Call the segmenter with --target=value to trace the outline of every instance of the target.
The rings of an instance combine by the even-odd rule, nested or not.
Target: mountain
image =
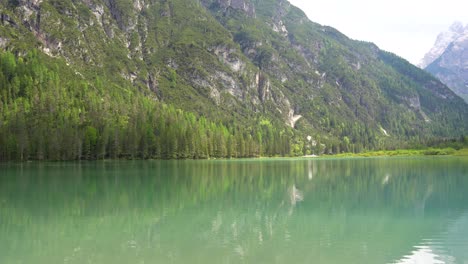
[[[302,11],[283,0],[0,0],[1,96],[0,159],[88,159],[114,157],[141,158],[186,158],[296,155],[402,147],[411,142],[423,142],[435,138],[458,137],[468,131],[468,107],[458,96],[432,76],[393,54],[381,50],[372,43],[351,40],[333,28],[310,22]]]
[[[426,68],[428,66],[440,57],[444,53],[451,43],[457,39],[462,36],[465,30],[463,24],[457,21],[452,24],[448,30],[439,34],[434,45],[428,53],[424,57],[421,62],[418,66],[422,68]]]
[[[449,31],[440,34],[437,39],[435,46],[431,50],[425,57],[421,66],[429,72],[433,74],[454,91],[458,95],[468,102],[468,25],[464,27],[460,22],[456,22],[450,27]]]

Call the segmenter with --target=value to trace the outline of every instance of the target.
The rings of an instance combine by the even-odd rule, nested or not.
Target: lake
[[[41,162],[0,164],[0,264],[19,263],[103,263],[396,263],[468,263],[468,159],[452,157],[398,158],[304,159],[274,159],[183,161],[110,161],[57,163]]]

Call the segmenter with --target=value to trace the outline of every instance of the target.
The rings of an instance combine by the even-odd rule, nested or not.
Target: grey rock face
[[[237,10],[241,10],[248,14],[249,16],[254,17],[255,15],[255,9],[254,5],[247,0],[218,0],[219,5],[225,8],[229,8],[229,7]]]
[[[462,35],[464,31],[463,23],[457,21],[453,23],[451,27],[446,31],[439,34],[434,45],[428,53],[424,57],[419,65],[421,68],[425,68],[428,66],[444,53],[444,52],[452,42]]]
[[[455,23],[450,30],[453,34],[447,46],[441,51],[439,56],[431,63],[425,69],[437,77],[458,95],[468,102],[468,26],[464,27],[459,23]],[[428,53],[429,56],[434,54]]]

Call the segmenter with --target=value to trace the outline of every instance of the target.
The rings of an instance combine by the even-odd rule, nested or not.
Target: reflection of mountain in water
[[[297,188],[295,184],[291,186],[289,190],[290,201],[292,206],[296,205],[297,202],[299,202],[303,201],[304,197],[302,192]]]
[[[8,252],[29,252],[24,261],[40,258],[46,244],[52,252],[60,252],[70,259],[73,254],[76,263],[99,253],[109,261],[115,256],[115,263],[150,261],[181,263],[221,263],[225,262],[272,263],[298,262],[307,264],[312,259],[320,263],[359,263],[364,258],[370,263],[387,263],[410,255],[417,245],[437,256],[451,256],[457,259],[468,260],[461,249],[468,245],[467,241],[448,234],[466,234],[467,192],[466,161],[452,159],[389,159],[311,160],[181,161],[85,163],[81,164],[28,164],[16,169],[13,176],[0,178],[0,248]],[[429,238],[448,246],[439,251],[440,247],[425,243]],[[31,240],[28,234],[35,234],[39,239]]]
[[[414,250],[397,262],[398,264],[417,263],[441,263],[445,264],[460,263],[465,263],[468,259],[468,210],[465,213],[449,224],[448,230],[445,231],[440,234],[434,236],[433,238],[424,240],[417,245],[413,247]]]

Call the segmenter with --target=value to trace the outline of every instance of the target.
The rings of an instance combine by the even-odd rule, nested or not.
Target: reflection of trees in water
[[[457,206],[464,205],[463,201],[468,195],[463,191],[463,187],[468,183],[468,177],[462,177],[466,170],[466,165],[461,161],[454,160],[449,163],[445,160],[437,159],[430,161],[426,159],[405,159],[370,159],[319,162],[313,166],[318,170],[313,181],[304,181],[302,185],[308,198],[306,202],[315,203],[319,201],[331,207],[340,206],[350,209],[368,208],[383,208],[390,210],[415,209],[423,204],[439,207],[442,203],[451,206]],[[452,169],[447,170],[448,166]]]
[[[59,208],[61,212],[71,210],[81,214],[106,212],[138,207],[147,208],[173,210],[208,202],[236,204],[279,203],[287,198],[289,188],[293,186],[304,193],[305,204],[318,202],[349,207],[378,207],[413,208],[416,204],[433,199],[436,205],[455,199],[460,202],[465,196],[464,192],[455,192],[468,181],[467,177],[445,176],[448,165],[452,173],[464,174],[466,167],[456,160],[447,165],[441,160],[430,161],[417,159],[367,159],[357,160],[348,160],[304,160],[232,161],[165,161],[143,162],[72,163],[47,165],[24,165],[22,170],[17,170],[15,179],[3,179],[0,187],[2,200],[30,207],[31,202],[39,205],[29,208],[44,214],[43,210]]]
[[[162,260],[190,261],[210,253],[212,259],[251,260],[257,258],[269,259],[273,262],[283,263],[293,256],[299,263],[313,256],[333,256],[339,261],[356,254],[371,259],[372,250],[378,250],[387,242],[388,253],[381,253],[377,262],[403,254],[412,241],[416,241],[440,225],[440,211],[466,208],[467,195],[463,189],[468,185],[465,164],[455,159],[448,161],[439,158],[429,162],[424,159],[352,159],[348,160],[280,160],[119,162],[33,164],[25,165],[10,177],[0,179],[1,234],[29,231],[16,238],[36,252],[53,248],[69,248],[63,254],[82,256],[99,248],[120,249],[130,260],[138,253],[142,259],[150,259],[156,255]],[[345,248],[350,252],[335,256],[337,247]],[[406,244],[400,242],[403,237],[409,240]],[[415,229],[414,221],[421,221]],[[123,263],[125,258],[116,261]]]

